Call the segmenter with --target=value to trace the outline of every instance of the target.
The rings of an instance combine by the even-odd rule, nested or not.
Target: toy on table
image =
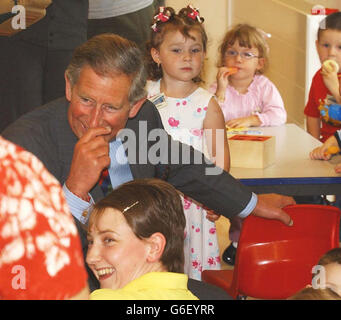
[[[262,169],[267,167],[271,165],[275,162],[275,137],[271,136],[247,135],[238,134],[228,138],[231,160],[231,167],[248,168],[255,168]]]
[[[340,151],[339,147],[337,146],[330,146],[325,153],[325,155],[334,155],[339,153]]]
[[[340,127],[341,125],[341,105],[337,104],[332,104],[328,105],[321,101],[319,108],[320,112],[321,115],[324,121],[333,125],[336,126]]]
[[[262,132],[258,130],[250,129],[249,127],[245,127],[231,128],[227,126],[226,127],[227,136],[228,138],[234,135],[260,135],[264,134]]]

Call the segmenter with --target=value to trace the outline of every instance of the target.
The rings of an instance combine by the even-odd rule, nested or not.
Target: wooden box
[[[275,162],[275,136],[244,135],[234,135],[228,139],[230,152],[231,163],[231,167],[252,168],[265,168],[269,166]]]

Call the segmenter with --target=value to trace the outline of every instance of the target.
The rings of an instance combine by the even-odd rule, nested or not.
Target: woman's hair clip
[[[157,23],[160,22],[166,22],[170,19],[170,15],[166,13],[168,13],[169,12],[165,12],[165,7],[161,6],[159,8],[159,13],[153,17],[155,22],[151,27],[154,32],[156,32],[158,31],[157,27]]]
[[[188,5],[187,7],[189,10],[188,14],[186,15],[190,18],[194,20],[196,20],[197,19],[199,23],[203,23],[204,22],[204,18],[200,17],[199,12],[199,8],[195,8],[191,5]]]
[[[139,203],[139,201],[134,202],[132,205],[126,207],[126,208],[123,209],[122,213],[124,213]]]

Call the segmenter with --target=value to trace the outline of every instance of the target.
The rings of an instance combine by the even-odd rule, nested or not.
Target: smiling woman
[[[89,266],[99,281],[102,288],[91,293],[91,299],[122,299],[126,300],[165,299],[170,300],[174,299],[187,300],[197,299],[187,288],[188,277],[183,272],[184,260],[183,244],[184,240],[185,218],[180,197],[174,187],[161,180],[151,179],[131,181],[119,187],[106,197],[96,204],[90,218],[88,232],[89,247],[86,260]]]

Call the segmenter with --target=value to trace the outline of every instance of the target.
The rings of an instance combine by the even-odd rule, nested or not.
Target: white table
[[[335,173],[334,168],[335,164],[341,161],[341,156],[335,156],[330,161],[314,160],[310,160],[309,155],[310,151],[316,147],[320,146],[321,142],[314,138],[301,128],[294,124],[287,124],[277,127],[265,127],[249,128],[262,132],[263,135],[276,136],[276,160],[274,164],[264,169],[239,168],[235,167],[231,168],[230,173],[244,184],[250,186],[253,191],[257,193],[269,193],[273,192],[290,195],[310,195],[333,194],[341,194],[341,174]]]

